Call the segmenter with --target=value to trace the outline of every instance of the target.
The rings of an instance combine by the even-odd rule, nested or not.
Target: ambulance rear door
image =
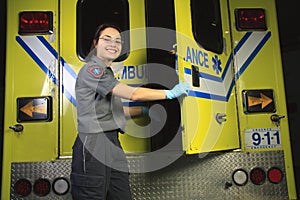
[[[75,91],[74,91],[77,74],[81,68],[85,63],[85,58],[88,54],[90,50],[95,32],[98,26],[104,23],[117,25],[122,31],[123,42],[121,56],[113,64],[113,68],[116,79],[133,86],[142,85],[145,78],[145,71],[143,66],[146,62],[145,34],[144,1],[126,0],[87,0],[83,1],[79,0],[65,0],[61,2],[60,32],[61,36],[60,50],[61,52],[61,67],[62,96],[61,113],[62,111],[60,142],[60,155],[69,157],[72,153],[72,146],[77,133],[77,124]],[[140,119],[127,120],[126,134],[120,134],[120,139],[123,147],[126,152],[144,152],[149,150],[149,140],[142,135],[143,130],[138,132],[141,135],[136,135],[136,129],[140,127],[139,123],[143,124]],[[124,101],[124,106],[140,106],[139,103]]]
[[[277,23],[275,3],[272,1],[246,1],[230,0],[230,8],[233,28],[232,33],[234,44],[236,83],[239,111],[239,117],[241,125],[241,131],[245,134],[243,139],[246,149],[264,149],[268,150],[282,147],[282,143],[281,136],[288,137],[288,122],[287,118],[285,97],[283,77]],[[266,135],[268,131],[271,134],[268,139]]]
[[[176,25],[177,37],[177,66],[180,81],[188,82],[191,87],[188,96],[184,99],[182,109],[183,139],[183,149],[189,154],[235,149],[240,147],[238,132],[238,126],[234,74],[232,67],[233,63],[230,30],[230,26],[228,14],[228,6],[226,1],[213,0],[209,1],[205,0],[195,0],[187,1],[175,0]]]
[[[232,22],[232,34],[234,45],[236,79],[236,83],[238,102],[242,146],[243,150],[256,152],[265,151],[283,151],[284,155],[289,194],[290,197],[295,196],[295,188],[293,168],[288,119],[286,107],[286,101],[279,37],[277,22],[276,5],[275,1],[248,1],[230,0],[230,11]]]

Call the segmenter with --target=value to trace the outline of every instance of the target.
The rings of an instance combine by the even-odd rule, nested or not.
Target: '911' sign
[[[255,128],[253,129],[247,129],[245,132],[245,148],[248,149],[255,149],[274,148],[281,148],[281,141],[280,132],[279,128]]]

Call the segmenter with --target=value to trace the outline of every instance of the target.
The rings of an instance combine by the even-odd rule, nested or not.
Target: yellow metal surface
[[[76,19],[76,7],[77,1],[71,0],[63,0],[65,1],[60,1],[61,5],[60,6],[61,11],[60,14],[60,26],[59,24],[61,42],[60,43],[60,52],[61,56],[76,74],[84,63],[78,58],[76,50]],[[62,93],[61,98],[62,102],[61,107],[61,111],[62,115],[60,119],[61,124],[60,135],[60,154],[63,156],[68,156],[72,155],[72,146],[75,140],[77,133],[77,114],[76,108]],[[62,82],[67,81],[66,79]]]
[[[57,27],[56,17],[58,13],[58,6],[56,1],[47,1],[47,3],[40,1],[33,2],[27,0],[19,2],[8,3],[7,13],[8,17],[7,36],[6,67],[6,75],[5,114],[4,129],[3,168],[1,199],[10,199],[10,167],[11,162],[28,162],[54,160],[57,156],[58,147],[57,146],[57,131],[58,123],[57,96],[58,92],[56,87],[40,68],[36,64],[32,59],[16,41],[16,36],[18,36],[18,13],[22,11],[52,11],[54,16],[54,26]],[[22,122],[24,130],[18,133],[8,128],[18,123],[16,117],[17,110],[16,99],[20,97],[38,97],[40,96],[52,96],[53,100],[53,120],[50,122]],[[57,47],[57,40],[51,43],[55,47]],[[48,41],[48,36],[43,37]]]
[[[213,100],[213,95],[215,88],[208,88],[208,98],[203,98],[195,96],[190,96],[183,101],[182,114],[184,130],[183,135],[183,146],[187,153],[191,154],[215,151],[239,148],[239,143],[236,108],[235,103],[235,94],[233,88],[228,100]],[[176,21],[177,33],[178,67],[180,78],[192,85],[191,80],[188,75],[184,74],[185,67],[191,71],[192,65],[198,66],[200,73],[205,73],[220,78],[223,72],[217,75],[212,66],[212,58],[218,56],[218,58],[222,64],[223,70],[230,55],[230,47],[229,24],[226,9],[222,9],[223,34],[226,38],[226,47],[223,53],[219,55],[213,53],[204,49],[197,44],[193,35],[191,26],[192,22],[190,17],[191,13],[189,2],[177,0],[175,3]],[[196,59],[192,59],[193,53],[190,51],[197,51],[206,56],[205,58],[201,57],[198,60],[203,63],[206,58],[206,67],[200,65],[196,63]],[[208,80],[200,78],[200,88],[192,87],[192,91],[198,91],[203,92],[202,88],[208,87],[210,86],[206,85]],[[223,123],[218,123],[215,118],[218,113],[227,115],[226,116],[227,121]],[[226,8],[226,2],[222,1],[221,4],[222,8]]]
[[[287,111],[286,108],[286,99],[284,86],[279,38],[278,31],[275,1],[261,1],[257,0],[253,1],[248,1],[230,0],[230,10],[234,10],[236,8],[264,8],[266,15],[266,23],[268,28],[265,32],[270,32],[271,36],[249,65],[245,71],[237,81],[238,107],[239,107],[240,131],[243,147],[244,149],[244,130],[251,128],[279,128],[281,134],[281,140],[282,146],[280,149],[284,149],[286,174],[287,178],[289,198],[292,199],[296,199],[296,193],[294,176],[292,158],[290,142]],[[274,92],[274,98],[276,109],[276,113],[246,114],[243,112],[242,91],[250,89],[272,89]],[[238,32],[236,29],[233,29],[233,39],[235,46],[245,33],[245,31]],[[281,119],[279,127],[275,123],[270,120],[272,114],[277,114],[281,116],[285,116],[285,118]],[[269,151],[275,149],[270,148],[266,149],[262,149],[248,150],[251,151]],[[235,27],[235,21],[233,19],[230,26]],[[231,12],[231,18],[234,19],[234,12]],[[264,32],[259,32],[263,34]]]

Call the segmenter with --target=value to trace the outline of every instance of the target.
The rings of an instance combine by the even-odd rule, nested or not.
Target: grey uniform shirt
[[[97,133],[119,129],[124,131],[126,122],[124,114],[122,102],[120,98],[116,96],[112,95],[111,91],[119,82],[115,79],[112,70],[105,65],[96,55],[92,55],[87,63],[80,70],[77,77],[75,87],[77,112],[78,128],[78,133]]]

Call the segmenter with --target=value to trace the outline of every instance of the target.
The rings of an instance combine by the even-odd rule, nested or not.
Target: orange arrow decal
[[[32,117],[34,111],[36,113],[47,114],[47,106],[46,104],[42,104],[33,106],[33,101],[30,102],[21,108],[20,110],[29,116]]]
[[[261,108],[263,109],[264,108],[272,102],[273,100],[262,93],[260,93],[261,98],[260,96],[260,98],[256,97],[248,96],[248,106],[253,106],[261,104]]]

